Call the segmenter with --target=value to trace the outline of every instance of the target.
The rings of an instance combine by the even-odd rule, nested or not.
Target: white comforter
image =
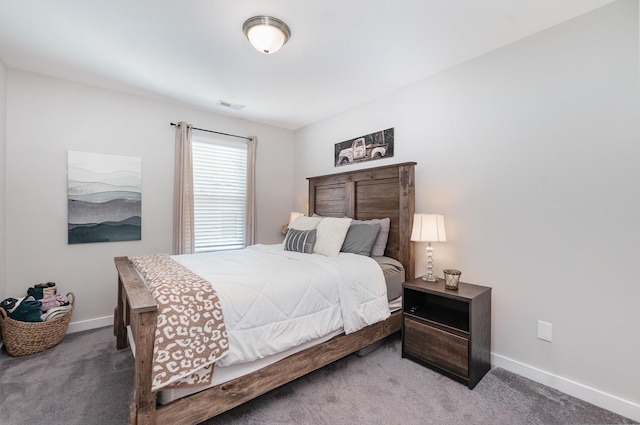
[[[229,339],[230,353],[218,362],[219,367],[251,361],[277,353],[342,328],[347,334],[390,317],[383,274],[380,267],[373,259],[355,254],[341,253],[336,257],[327,257],[317,254],[306,254],[284,251],[283,245],[255,245],[242,250],[174,256],[172,258],[212,283],[221,301]]]

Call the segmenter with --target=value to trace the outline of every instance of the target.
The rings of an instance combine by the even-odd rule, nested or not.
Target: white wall
[[[6,91],[7,83],[7,67],[0,58],[0,299],[6,299],[5,287],[6,277],[6,257],[5,218],[5,192],[6,170],[6,147],[7,125],[6,121],[7,105]]]
[[[116,301],[117,278],[113,258],[117,256],[165,252],[170,253],[172,248],[172,207],[175,129],[169,122],[186,121],[198,127],[242,135],[255,135],[259,138],[257,170],[257,243],[277,243],[282,241],[281,226],[287,222],[292,203],[293,135],[291,131],[248,122],[178,105],[69,82],[9,68],[7,91],[8,118],[7,122],[6,211],[6,294],[15,296],[23,294],[29,286],[42,281],[56,281],[63,292],[73,291],[78,299],[72,321],[78,329],[109,323]],[[142,241],[67,245],[67,154],[69,150],[142,157]]]
[[[640,340],[638,336],[640,287],[637,257],[640,234],[640,199],[638,195],[640,143],[638,0],[620,0],[605,7],[451,69],[419,83],[296,132],[294,200],[299,208],[306,207],[306,177],[347,170],[333,167],[333,144],[390,127],[395,127],[395,157],[348,168],[352,169],[416,160],[416,211],[444,213],[448,241],[435,246],[435,268],[439,275],[448,266],[462,270],[462,280],[493,287],[492,348],[494,363],[577,394],[640,421],[640,368],[634,366],[640,356]],[[537,340],[537,320],[553,323],[553,343]],[[424,246],[418,246],[417,276],[426,272]]]

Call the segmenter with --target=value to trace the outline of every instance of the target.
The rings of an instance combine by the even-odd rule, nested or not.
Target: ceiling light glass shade
[[[288,40],[291,36],[290,28],[282,21],[274,17],[262,16],[256,16],[245,21],[243,25],[243,31],[254,48],[264,54],[271,54],[277,52]]]

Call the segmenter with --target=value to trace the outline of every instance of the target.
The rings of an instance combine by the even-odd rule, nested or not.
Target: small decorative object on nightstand
[[[444,224],[444,219],[442,215],[432,214],[414,214],[413,225],[410,241],[423,242],[428,242],[427,251],[427,274],[421,278],[429,282],[434,282],[437,280],[433,275],[433,249],[431,245],[432,242],[445,242],[446,238]]]
[[[457,290],[461,274],[460,270],[448,269],[443,270],[445,283],[445,288],[452,290]]]
[[[419,278],[403,283],[402,356],[415,361],[463,383],[472,389],[490,369],[491,331],[491,288],[459,282],[457,291],[446,290],[443,278],[433,282],[425,282]]]

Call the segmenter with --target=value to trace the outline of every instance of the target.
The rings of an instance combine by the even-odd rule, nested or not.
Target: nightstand
[[[491,288],[460,282],[458,290],[445,289],[444,280],[439,278],[436,282],[426,282],[419,278],[403,283],[402,356],[417,362],[465,384],[472,389],[490,369],[491,329]]]

